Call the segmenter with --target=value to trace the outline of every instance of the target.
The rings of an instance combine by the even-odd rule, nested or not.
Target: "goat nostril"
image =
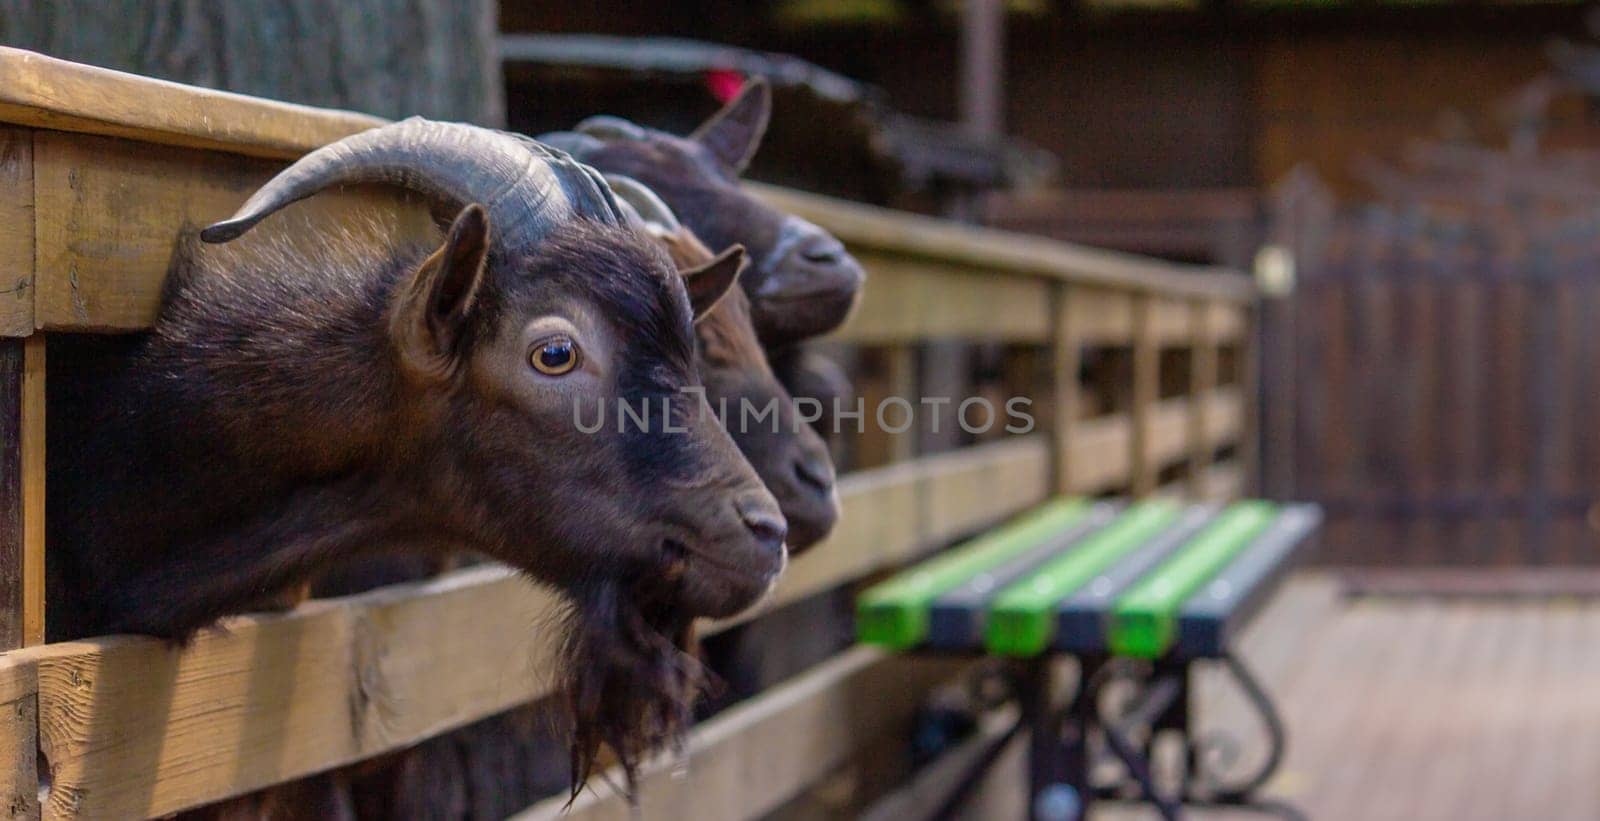
[[[787,522],[779,511],[776,501],[765,491],[742,494],[735,499],[734,507],[741,521],[760,544],[765,551],[782,556],[787,533]]]
[[[774,552],[781,551],[787,534],[787,524],[782,518],[758,511],[749,511],[741,514],[742,521],[764,549]]]
[[[809,262],[820,264],[835,264],[839,262],[842,256],[842,251],[838,249],[826,248],[806,250],[801,253],[802,258]]]
[[[833,486],[833,478],[832,471],[820,460],[800,459],[795,462],[794,468],[797,478],[804,484],[821,493],[830,492]]]

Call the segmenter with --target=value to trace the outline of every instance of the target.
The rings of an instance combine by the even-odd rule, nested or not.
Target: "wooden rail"
[[[312,602],[288,614],[240,616],[182,649],[141,637],[114,637],[34,647],[43,627],[44,404],[51,333],[133,332],[150,326],[178,230],[228,214],[284,161],[323,143],[380,123],[376,119],[178,86],[0,48],[0,650],[0,687],[0,796],[13,817],[135,817],[172,813],[395,750],[550,693],[560,599],[498,567],[483,567],[346,599]],[[914,389],[914,346],[934,340],[1001,342],[1030,349],[1048,365],[1051,379],[1030,387],[1038,430],[919,459],[904,445],[888,449],[890,464],[848,474],[840,482],[845,515],[832,538],[790,567],[773,603],[791,603],[895,567],[1059,492],[1127,490],[1231,494],[1248,481],[1248,464],[1213,461],[1218,452],[1246,449],[1253,385],[1218,375],[1223,350],[1241,358],[1253,325],[1249,282],[1236,274],[1167,264],[758,186],[760,194],[838,234],[867,265],[870,281],[859,310],[838,336],[848,344],[887,352],[892,387]],[[787,755],[773,761],[755,792],[737,773],[757,735],[798,739],[840,755],[889,729],[893,721],[794,732],[852,699],[886,699],[907,685],[903,665],[858,649],[696,731],[691,754],[708,781],[647,800],[706,809],[707,817],[749,817],[822,775],[818,759]],[[356,191],[296,204],[280,225],[339,221],[360,210],[400,215],[371,229],[402,237],[433,231],[421,210],[389,191]],[[1079,382],[1079,365],[1098,350],[1127,352],[1133,364],[1125,403],[1090,409],[1084,397],[1107,386]],[[1182,395],[1159,396],[1161,353],[1188,350],[1191,374]],[[1175,469],[1186,478],[1157,487]]]

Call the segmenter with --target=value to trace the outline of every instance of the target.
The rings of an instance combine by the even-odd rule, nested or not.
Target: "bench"
[[[857,633],[861,642],[904,651],[985,655],[1020,660],[1019,692],[1024,708],[1020,723],[1033,733],[1030,764],[1034,818],[1080,818],[1092,799],[1137,796],[1174,818],[1185,803],[1246,804],[1282,758],[1283,730],[1269,697],[1231,649],[1234,638],[1267,601],[1281,579],[1307,551],[1322,514],[1316,506],[1259,501],[1187,505],[1171,500],[1124,502],[1060,498],[865,590],[857,601]],[[1260,714],[1271,744],[1264,764],[1249,777],[1229,784],[1201,771],[1205,751],[1193,731],[1187,698],[1196,664],[1220,662]],[[1150,766],[1152,739],[1168,730],[1180,735],[1187,749],[1185,770],[1177,790],[1157,784]],[[1079,660],[1078,685],[1069,704],[1056,704],[1051,661],[1065,655]],[[1121,761],[1126,777],[1112,783],[1090,778],[1096,764],[1090,741],[1103,738],[1105,751]],[[1134,694],[1114,718],[1101,711],[1101,694],[1116,681]]]

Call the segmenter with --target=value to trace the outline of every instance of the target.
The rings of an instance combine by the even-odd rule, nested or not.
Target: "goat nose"
[[[821,493],[829,493],[834,485],[834,473],[830,459],[826,455],[815,454],[808,456],[803,456],[796,460],[794,467],[797,478],[804,484]]]
[[[815,264],[824,265],[838,265],[844,260],[846,253],[844,246],[837,240],[830,235],[822,234],[809,237],[798,246],[797,250],[802,259]]]
[[[743,495],[735,501],[735,507],[739,514],[741,521],[756,539],[766,553],[781,553],[787,534],[787,523],[779,511],[774,500],[765,491]]]
[[[801,249],[801,257],[810,262],[820,264],[837,264],[844,255],[844,247],[831,243],[826,244],[818,244]]]

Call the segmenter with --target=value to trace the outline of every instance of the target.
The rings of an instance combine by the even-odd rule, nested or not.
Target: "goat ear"
[[[487,211],[475,202],[464,208],[448,228],[443,244],[423,262],[403,289],[390,325],[402,354],[410,363],[431,372],[446,372],[461,353],[481,286],[490,245],[490,224]]]
[[[694,131],[689,138],[703,144],[718,159],[742,173],[758,149],[770,119],[772,98],[769,84],[764,78],[755,77],[746,82],[740,94]]]
[[[697,267],[681,271],[689,297],[694,318],[697,323],[735,286],[747,260],[743,246],[735,244],[726,249],[710,261]]]

